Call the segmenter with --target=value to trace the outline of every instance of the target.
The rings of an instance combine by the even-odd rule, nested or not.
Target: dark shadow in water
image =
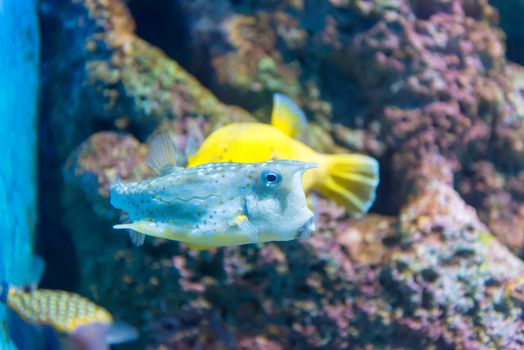
[[[53,136],[52,124],[49,119],[50,102],[48,98],[52,93],[51,89],[45,88],[50,84],[46,84],[45,75],[41,74],[42,78],[40,96],[38,127],[38,163],[37,167],[38,205],[38,221],[36,231],[36,253],[45,258],[46,268],[40,286],[46,288],[73,290],[78,284],[78,266],[75,254],[74,246],[69,233],[62,223],[62,217],[63,213],[60,198],[60,191],[62,187],[63,179],[61,169],[63,164],[57,158],[57,144]],[[59,24],[44,16],[40,16],[40,27],[46,30],[40,30],[43,36],[42,42],[47,44],[41,46],[41,52],[42,62],[50,62],[55,48],[51,47],[54,41],[50,36],[59,31]],[[43,64],[40,71],[45,72],[46,68]]]
[[[203,47],[196,42],[191,42],[191,37],[188,26],[188,21],[190,21],[179,0],[156,0],[153,7],[151,0],[129,0],[128,6],[135,21],[137,35],[151,44],[163,50],[165,54],[175,61],[199,80],[205,86],[210,87],[215,75],[210,64],[211,60],[208,47]]]
[[[508,59],[524,66],[524,21],[522,20],[524,11],[524,1],[493,0],[489,0],[489,3],[493,6],[497,8],[500,14],[500,25],[506,34],[506,55]]]
[[[376,194],[376,201],[370,209],[370,213],[375,213],[383,215],[394,216],[398,216],[401,208],[401,195],[399,192],[400,189],[396,185],[393,175],[394,173],[392,169],[392,154],[386,154],[379,159],[380,167],[380,182]]]
[[[70,234],[63,225],[61,219],[62,208],[60,198],[60,190],[62,186],[62,181],[61,165],[53,155],[53,148],[47,128],[45,118],[42,114],[39,127],[38,168],[38,215],[36,252],[44,258],[46,265],[45,271],[40,287],[73,290],[78,284],[78,265],[75,254],[74,247]]]
[[[186,66],[189,64],[191,58],[189,54],[188,46],[189,34],[186,25],[186,20],[180,3],[176,0],[155,0],[154,4],[149,0],[131,0],[127,3],[137,26],[137,33],[139,37],[160,48],[170,57],[174,59],[181,65]]]

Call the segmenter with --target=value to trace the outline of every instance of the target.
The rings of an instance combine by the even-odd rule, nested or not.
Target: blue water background
[[[39,56],[39,41],[36,5],[36,0],[0,0],[0,171],[0,280],[6,280],[14,284],[26,283],[30,272],[33,236],[36,219],[36,165],[37,103]],[[0,307],[0,319],[3,331],[0,337],[0,349],[16,349],[6,338],[5,310]]]

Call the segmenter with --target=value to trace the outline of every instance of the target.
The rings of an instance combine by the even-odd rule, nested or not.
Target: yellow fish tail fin
[[[273,96],[273,109],[271,119],[271,124],[288,136],[300,138],[307,128],[307,119],[303,111],[288,97],[282,94],[276,93]]]
[[[374,202],[376,189],[379,183],[379,164],[377,160],[368,156],[355,154],[326,155],[326,177],[321,180],[318,187],[318,191],[325,196],[330,198],[339,204],[345,206],[348,211],[357,218],[366,213]]]

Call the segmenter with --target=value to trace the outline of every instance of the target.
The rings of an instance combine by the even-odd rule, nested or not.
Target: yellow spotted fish
[[[60,290],[32,289],[27,290],[11,286],[5,282],[0,285],[0,302],[6,305],[9,311],[9,324],[10,336],[19,349],[73,350],[109,350],[109,344],[117,344],[135,340],[139,336],[134,328],[124,323],[113,321],[113,317],[106,309],[93,303],[80,295]]]
[[[20,316],[24,320],[33,323],[44,325],[48,325],[61,332],[72,333],[80,327],[90,324],[96,323],[110,325],[113,321],[112,316],[106,309],[95,304],[80,295],[59,290],[36,289],[31,291],[27,291],[13,287],[9,287],[7,294],[6,305]]]
[[[260,123],[233,123],[220,128],[212,133],[203,143],[197,152],[188,161],[188,168],[211,162],[237,162],[244,163],[274,160],[296,160],[306,162],[316,163],[318,167],[305,173],[303,180],[303,187],[306,192],[313,190],[345,207],[352,215],[359,217],[368,211],[375,199],[375,192],[379,182],[379,165],[377,160],[368,156],[356,154],[336,154],[330,155],[318,153],[295,138],[301,136],[307,126],[307,121],[303,112],[286,96],[275,93],[271,121],[271,125]]]

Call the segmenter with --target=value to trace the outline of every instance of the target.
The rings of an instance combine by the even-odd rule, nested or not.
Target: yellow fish
[[[136,330],[127,324],[113,321],[111,314],[104,308],[97,305],[82,296],[64,291],[56,290],[37,289],[27,290],[15,287],[3,282],[0,286],[0,302],[6,305],[10,312],[10,335],[17,346],[22,349],[70,349],[93,350],[109,349],[108,344],[115,344],[135,340],[138,336]]]
[[[76,294],[58,290],[34,289],[36,290],[28,291],[14,287],[9,287],[7,294],[6,304],[22,318],[26,321],[41,324],[46,324],[61,332],[71,333],[79,327],[87,325],[92,323],[109,324],[113,322],[111,314],[106,309],[91,302],[87,299]]]
[[[375,199],[375,192],[379,182],[379,165],[377,160],[368,156],[356,154],[322,154],[314,150],[295,138],[302,134],[307,126],[307,120],[302,110],[287,97],[281,94],[275,94],[274,98],[271,125],[260,123],[234,123],[220,128],[212,133],[203,143],[197,152],[188,159],[188,168],[211,162],[238,162],[242,163],[261,162],[272,160],[296,160],[306,162],[316,163],[318,168],[310,170],[303,175],[303,186],[305,192],[314,191],[333,200],[346,208],[352,215],[359,217],[368,211]]]

